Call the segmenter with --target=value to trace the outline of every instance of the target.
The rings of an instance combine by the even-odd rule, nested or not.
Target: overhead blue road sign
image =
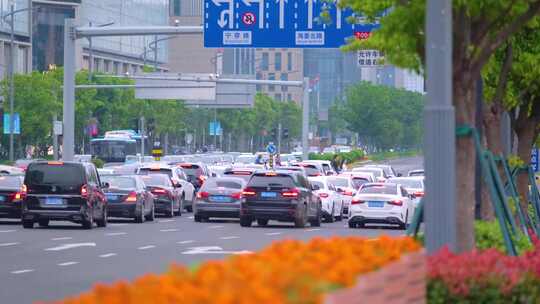
[[[345,44],[348,38],[353,36],[367,38],[373,29],[378,28],[377,24],[363,23],[361,17],[355,15],[351,9],[341,9],[336,6],[336,2],[332,3],[320,0],[205,0],[204,7],[204,47],[247,47],[270,48],[337,48]],[[325,7],[329,10],[331,22],[322,22],[320,15]],[[352,17],[356,18],[358,24],[352,24],[347,21]]]
[[[4,130],[4,134],[11,134],[10,126],[11,122],[10,115],[9,113],[5,113],[3,119]],[[19,113],[15,113],[14,116],[14,121],[13,134],[20,134],[20,118]]]
[[[272,154],[276,154],[277,150],[276,146],[273,144],[269,144],[266,148],[266,149],[268,153],[274,155]]]
[[[540,168],[539,150],[538,148],[534,148],[532,151],[531,158],[531,165],[534,171],[535,172],[539,172]]]
[[[209,135],[212,136],[221,136],[223,131],[221,127],[220,122],[210,122],[209,125]]]

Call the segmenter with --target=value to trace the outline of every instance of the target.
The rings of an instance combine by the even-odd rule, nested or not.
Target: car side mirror
[[[211,176],[213,177],[217,177],[217,174],[216,173],[212,173]]]
[[[339,193],[341,193],[345,192],[344,189],[340,188],[338,188],[337,191]]]
[[[404,175],[401,173],[397,173],[397,177],[401,177]]]
[[[409,198],[412,199],[416,199],[416,195],[412,194],[409,194]]]
[[[107,189],[110,188],[110,184],[107,182],[102,182],[101,184],[101,188],[103,189]]]
[[[312,185],[312,190],[315,191],[320,190],[320,187],[317,185]]]
[[[178,180],[177,182],[176,180],[172,182],[173,186],[176,188],[181,188],[182,186],[182,185]]]

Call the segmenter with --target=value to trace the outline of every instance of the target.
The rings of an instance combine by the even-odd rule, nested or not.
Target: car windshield
[[[313,186],[317,186],[320,189],[324,189],[327,188],[323,185],[325,184],[319,181],[312,181],[310,182]]]
[[[170,177],[172,177],[172,171],[171,169],[161,168],[142,168],[139,170],[140,174],[148,175],[151,174],[165,174],[169,176]]]
[[[0,176],[0,188],[18,188],[22,186],[22,182],[21,177],[17,176]]]
[[[349,183],[347,179],[343,178],[330,178],[332,179],[328,179],[328,182],[337,187],[349,187]]]
[[[211,180],[207,180],[204,184],[204,188],[207,189],[223,188],[232,189],[242,189],[243,186],[241,182],[228,179],[209,179]]]
[[[393,185],[365,185],[360,189],[359,193],[364,194],[382,194],[397,195],[397,189],[396,185],[391,184]]]
[[[273,176],[261,175],[254,175],[249,182],[249,186],[254,187],[266,187],[270,186],[287,187],[295,187],[295,184],[293,178],[287,175],[277,175]]]
[[[419,189],[423,188],[422,182],[421,180],[407,179],[391,179],[387,181],[395,184],[399,184],[403,186],[405,188],[410,188]]]
[[[361,186],[366,183],[368,183],[368,180],[364,178],[353,178],[353,184],[356,189],[357,189]]]
[[[58,162],[54,164],[43,163],[39,163],[31,165],[26,175],[25,183],[28,185],[50,185],[73,186],[83,185],[85,182],[84,178],[85,174],[82,165],[70,164]]]
[[[105,182],[109,184],[110,188],[123,189],[132,189],[136,188],[136,182],[134,178],[130,177],[122,177],[106,176],[101,178],[102,182]]]
[[[357,172],[371,173],[377,178],[381,177],[382,175],[382,170],[373,168],[374,169],[366,168],[362,168],[360,169],[356,169],[352,171]]]
[[[147,186],[168,187],[172,187],[171,181],[167,175],[159,174],[153,174],[149,175],[145,175],[141,176],[142,179]]]
[[[424,171],[413,171],[409,173],[409,176],[424,176]]]
[[[307,175],[310,176],[317,176],[321,175],[321,173],[317,168],[315,165],[305,164],[303,164],[302,167],[304,167],[305,170]]]

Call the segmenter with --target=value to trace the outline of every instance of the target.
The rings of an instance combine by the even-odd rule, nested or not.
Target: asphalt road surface
[[[324,223],[318,228],[295,229],[289,224],[272,222],[266,227],[241,228],[237,220],[194,223],[192,213],[184,213],[181,217],[171,219],[159,218],[153,223],[136,224],[128,220],[112,220],[107,228],[95,228],[89,231],[67,222],[51,222],[50,228],[23,229],[18,221],[0,221],[0,303],[13,304],[55,300],[87,290],[99,282],[109,283],[119,280],[130,280],[149,272],[165,272],[171,263],[179,263],[188,265],[211,259],[221,259],[232,254],[248,253],[260,249],[277,240],[288,239],[308,240],[314,237],[349,236],[353,235],[373,238],[383,234],[390,235],[402,235],[404,231],[379,227],[368,229],[349,229],[346,220],[330,224]],[[421,168],[422,158],[409,158],[385,162],[394,165],[398,172],[405,173],[409,170]]]

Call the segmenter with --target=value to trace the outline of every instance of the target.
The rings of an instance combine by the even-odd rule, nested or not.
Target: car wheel
[[[34,228],[34,221],[32,220],[22,220],[23,228],[27,229],[31,229]]]
[[[91,211],[89,216],[87,218],[83,218],[82,223],[82,227],[85,229],[92,229],[93,227],[93,211]]]
[[[340,215],[336,217],[337,222],[338,221],[342,221],[343,219],[343,208],[340,208]]]
[[[193,207],[191,204],[190,206],[186,206],[186,208],[185,208],[187,212],[191,213],[192,211],[193,213]]]
[[[145,219],[144,212],[144,206],[142,206],[140,212],[140,213],[135,216],[134,221],[137,223],[144,223]]]
[[[405,230],[407,229],[408,217],[408,211],[407,211],[404,223],[400,223],[399,225],[399,229],[401,230]]]
[[[102,213],[102,218],[96,221],[97,226],[102,228],[107,227],[108,221],[108,214],[107,209],[108,208],[104,207],[103,214]]]
[[[317,213],[314,219],[310,221],[310,225],[313,227],[320,227],[321,225],[321,223],[322,213],[320,209],[318,209]]]
[[[195,222],[199,222],[199,223],[203,221],[203,217],[198,214],[195,214],[194,216],[194,220]]]
[[[150,221],[154,221],[155,219],[155,207],[153,204],[150,212],[146,217],[146,220]]]
[[[335,216],[334,218],[335,208],[335,203],[333,203],[332,209],[329,215],[327,216],[326,221],[326,222],[331,223],[335,222]]]
[[[38,223],[40,227],[48,227],[49,225],[49,219],[41,219],[37,221],[39,222]]]
[[[307,209],[305,205],[302,206],[304,206],[302,214],[301,213],[300,217],[295,218],[295,222],[294,223],[296,228],[304,228],[306,225],[306,221],[307,213],[306,209]]]
[[[240,217],[240,226],[243,227],[251,227],[252,223],[252,222],[251,218],[245,217]]]
[[[257,222],[258,226],[267,226],[269,221],[268,219],[257,219]]]
[[[357,224],[353,222],[350,222],[349,220],[348,224],[349,228],[356,228],[357,226]]]

